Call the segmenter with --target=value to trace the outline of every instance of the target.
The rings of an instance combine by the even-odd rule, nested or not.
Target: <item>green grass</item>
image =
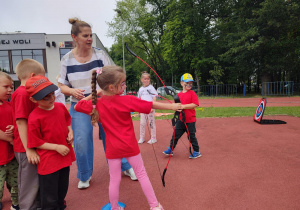
[[[198,118],[219,117],[252,117],[256,111],[256,107],[203,107],[205,108],[198,107],[200,108],[196,108],[196,117]],[[277,115],[286,115],[291,116],[300,117],[300,106],[295,106],[293,107],[267,107],[264,113],[264,116]],[[172,115],[167,115],[169,116],[156,117],[156,119],[170,119],[174,116]],[[161,110],[156,110],[156,113],[175,113],[171,111]],[[139,117],[134,117],[133,120],[139,120]]]
[[[206,107],[202,110],[196,111],[196,118],[215,117],[236,117],[249,116],[253,116],[256,110],[256,107]],[[295,106],[297,107],[267,107],[267,108],[264,113],[264,116],[271,115],[284,115],[300,117],[300,106]]]

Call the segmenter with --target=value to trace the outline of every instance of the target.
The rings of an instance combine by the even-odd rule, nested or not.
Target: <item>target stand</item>
[[[262,98],[260,101],[260,102],[257,108],[253,118],[255,122],[262,124],[286,124],[286,122],[281,120],[275,120],[263,119],[264,109],[265,111],[267,101],[266,98]]]

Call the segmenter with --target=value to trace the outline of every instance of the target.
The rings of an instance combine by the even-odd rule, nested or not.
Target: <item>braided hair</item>
[[[96,111],[97,97],[96,82],[97,82],[101,89],[107,92],[109,91],[109,85],[112,85],[117,86],[126,76],[125,71],[119,66],[105,66],[104,65],[98,75],[96,70],[95,69],[92,73],[91,87],[92,91],[92,98],[93,110],[91,114],[91,122],[94,126],[97,122],[99,118],[99,116],[97,109]]]

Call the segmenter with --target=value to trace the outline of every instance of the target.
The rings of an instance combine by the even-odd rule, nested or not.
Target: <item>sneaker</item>
[[[119,210],[124,210],[124,208],[119,206]]]
[[[202,156],[200,152],[193,151],[193,152],[189,157],[190,159],[194,159]]]
[[[164,210],[161,204],[159,203],[160,204],[156,207],[151,207],[150,210]]]
[[[151,144],[153,144],[157,142],[157,140],[152,138],[146,143]]]
[[[79,189],[85,189],[89,187],[91,185],[89,183],[91,179],[91,177],[86,181],[79,181],[78,186]]]
[[[145,140],[143,139],[141,139],[137,142],[140,144],[144,143]]]
[[[135,181],[138,180],[135,174],[133,169],[131,168],[125,171],[124,172],[125,175],[130,177],[131,179],[131,180]]]
[[[13,205],[13,203],[10,209],[13,210],[19,210],[19,208],[20,210],[19,205]]]
[[[173,152],[172,151],[170,147],[167,147],[168,149],[162,152],[164,153],[164,154],[169,156],[169,155],[173,156]],[[172,154],[170,153],[172,152]]]

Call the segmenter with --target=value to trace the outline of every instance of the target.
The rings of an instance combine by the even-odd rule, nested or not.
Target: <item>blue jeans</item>
[[[73,130],[74,134],[74,146],[76,158],[77,170],[77,177],[82,181],[86,181],[92,176],[93,170],[93,159],[94,155],[93,140],[93,128],[91,124],[91,118],[89,115],[78,112],[74,110],[75,102],[71,102],[70,112],[71,118],[71,126]]]
[[[99,137],[100,135],[103,143],[104,152],[105,150],[106,152],[106,145],[105,147],[106,141],[106,136],[103,128],[101,124],[101,123],[98,122],[99,128]],[[122,172],[127,170],[133,167],[131,167],[131,166],[126,159],[127,158],[122,158],[121,169]]]

